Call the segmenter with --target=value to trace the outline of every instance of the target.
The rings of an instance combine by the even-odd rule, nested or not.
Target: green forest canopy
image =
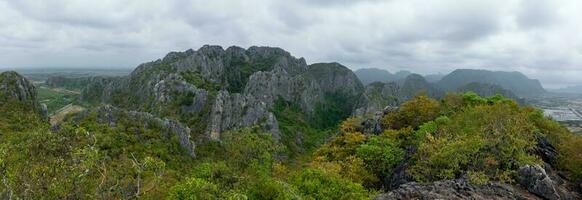
[[[95,198],[114,199],[121,198],[216,199],[370,199],[379,192],[385,178],[390,176],[394,167],[404,160],[407,150],[414,146],[417,150],[410,159],[409,173],[418,181],[427,182],[467,176],[475,184],[483,184],[492,181],[514,183],[517,168],[526,164],[541,163],[541,159],[530,151],[536,145],[536,137],[546,137],[561,153],[556,165],[573,177],[582,177],[582,137],[574,135],[556,122],[544,117],[541,111],[531,107],[521,106],[511,100],[498,96],[483,98],[471,93],[447,95],[442,101],[419,96],[401,105],[400,110],[385,115],[382,120],[383,134],[371,135],[362,132],[361,118],[348,118],[332,129],[335,134],[329,141],[300,157],[291,158],[283,157],[286,146],[272,140],[270,134],[262,132],[259,127],[250,127],[225,133],[223,142],[209,142],[198,147],[198,157],[193,159],[179,146],[177,138],[161,135],[157,127],[149,127],[129,119],[121,119],[114,128],[98,122],[95,115],[90,113],[79,121],[69,120],[56,131],[51,131],[35,112],[13,102],[0,102],[0,110],[6,117],[0,119],[0,172],[2,180],[0,194],[24,199],[78,199]]]

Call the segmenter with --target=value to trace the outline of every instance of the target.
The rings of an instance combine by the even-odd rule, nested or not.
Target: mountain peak
[[[12,71],[8,71],[6,72],[0,73],[0,97],[7,99],[16,100],[22,102],[28,102],[28,103],[36,101],[36,89],[34,85],[24,77],[16,72]]]
[[[545,93],[545,91],[538,80],[530,79],[522,73],[518,72],[494,71],[475,69],[458,69],[443,77],[437,84],[444,89],[453,91],[458,89],[463,86],[473,82],[492,84],[498,85],[513,92],[518,95],[523,96],[530,96]]]

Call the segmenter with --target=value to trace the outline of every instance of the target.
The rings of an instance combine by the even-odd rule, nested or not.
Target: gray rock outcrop
[[[527,165],[523,167],[518,170],[518,176],[520,184],[527,188],[527,190],[546,199],[555,200],[560,199],[559,195],[554,187],[554,183],[551,179],[546,173],[546,172],[541,166],[537,165],[529,166],[531,165]]]
[[[495,199],[499,200],[512,199],[539,199],[537,197],[510,185],[498,183],[492,183],[485,185],[475,185],[470,183],[464,179],[456,179],[454,180],[438,181],[427,184],[423,184],[414,182],[404,184],[396,189],[384,194],[379,195],[375,200],[394,200],[417,199],[465,199],[486,200]]]
[[[0,73],[0,97],[7,99],[14,100],[28,104],[37,106],[36,91],[36,87],[29,81],[24,77],[13,71],[8,71]]]
[[[37,97],[37,92],[36,88],[33,83],[28,80],[24,77],[17,73],[13,71],[8,71],[0,73],[0,105],[7,103],[17,103],[23,106],[27,110],[29,110],[37,114],[44,120],[48,120],[48,112],[45,104],[39,104]],[[12,106],[14,104],[7,104],[8,106]]]
[[[264,122],[271,124],[266,126],[272,134],[274,139],[279,138],[278,125],[275,116],[269,111],[266,103],[257,99],[250,95],[244,95],[236,93],[231,94],[226,91],[220,91],[217,96],[213,105],[210,115],[208,130],[208,136],[213,140],[220,140],[221,136],[220,134],[225,131],[260,124]]]
[[[363,93],[359,99],[355,109],[352,113],[353,116],[358,116],[369,117],[380,111],[387,106],[397,106],[401,103],[411,99],[418,95],[423,94],[433,98],[441,98],[444,96],[444,92],[436,87],[436,86],[428,82],[421,76],[417,74],[409,74],[401,83],[393,82],[388,83],[376,82],[367,85]]]
[[[395,106],[399,104],[399,99],[398,94],[401,88],[395,82],[387,83],[378,82],[374,82],[366,86],[364,92],[360,97],[353,113],[354,116],[361,116],[372,115],[382,111],[386,106]]]
[[[154,127],[159,128],[162,134],[167,138],[169,138],[174,135],[178,138],[180,146],[186,150],[189,156],[195,159],[195,144],[191,137],[191,129],[183,125],[179,122],[172,120],[163,118],[159,118],[149,113],[132,111],[128,111],[108,105],[104,105],[94,109],[97,114],[97,122],[99,123],[106,124],[112,127],[118,126],[120,119],[129,119],[142,125],[146,129]],[[77,115],[75,120],[79,120],[91,111],[87,111]]]
[[[582,198],[580,195],[572,191],[575,191],[568,181],[563,180],[559,175],[553,173],[551,167],[547,166],[545,168],[539,165],[527,165],[522,167],[518,171],[518,180],[519,184],[526,188],[530,192],[544,199],[553,200],[573,200]]]
[[[203,138],[219,140],[221,132],[253,125],[260,125],[273,134],[273,138],[279,138],[278,122],[271,110],[274,103],[279,98],[298,106],[308,115],[312,114],[318,105],[325,103],[327,95],[333,94],[346,99],[355,99],[363,90],[362,84],[352,71],[337,63],[321,63],[308,66],[303,58],[295,58],[289,53],[279,48],[263,47],[252,47],[245,49],[238,47],[230,47],[225,50],[219,46],[204,45],[201,49],[170,53],[162,59],[139,65],[129,76],[118,78],[94,78],[82,92],[81,99],[92,102],[111,104],[125,109],[151,113],[157,116],[173,116],[181,120],[186,116],[205,123],[197,123],[196,128],[203,130]],[[346,106],[353,107],[351,100]],[[183,123],[192,122],[184,119]]]

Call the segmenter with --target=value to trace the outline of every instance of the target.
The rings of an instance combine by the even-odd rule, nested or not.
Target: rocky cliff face
[[[444,96],[444,92],[438,88],[434,85],[428,82],[423,76],[416,74],[412,74],[407,76],[402,85],[399,96],[405,100],[411,99],[420,94],[423,93],[430,97],[435,98],[440,98]]]
[[[156,117],[152,114],[143,112],[129,111],[109,105],[103,105],[82,113],[77,114],[72,118],[73,122],[79,121],[88,116],[95,114],[98,123],[105,124],[112,127],[115,127],[122,123],[121,121],[130,119],[132,124],[140,124],[144,130],[154,128],[162,132],[159,133],[168,139],[174,136],[178,139],[180,146],[185,149],[189,156],[195,158],[195,145],[190,136],[191,129],[179,122],[169,119]]]
[[[412,74],[407,77],[404,80],[401,84],[394,82],[387,83],[377,82],[367,85],[357,104],[356,108],[352,115],[359,116],[368,115],[380,112],[387,106],[398,106],[400,102],[404,102],[420,94],[424,94],[434,98],[441,98],[445,93],[432,84],[427,82],[423,77],[417,74]]]
[[[39,113],[45,120],[48,116],[46,105],[38,103],[37,99],[37,95],[36,88],[33,84],[24,77],[17,73],[13,71],[9,71],[0,73],[0,102],[4,103],[12,101],[20,103],[34,111]]]
[[[525,199],[572,200],[582,198],[579,193],[575,192],[572,186],[567,182],[557,175],[552,175],[546,172],[544,168],[539,165],[528,165],[521,168],[518,172],[519,183],[515,185],[495,182],[484,185],[476,185],[471,183],[465,179],[460,179],[440,181],[429,183],[420,183],[412,182],[400,185],[399,187],[387,193],[379,195],[375,200],[402,199],[498,199]]]
[[[400,86],[393,82],[389,83],[375,82],[366,86],[364,92],[361,96],[359,100],[353,115],[360,116],[366,115],[373,114],[377,112],[381,112],[386,106],[396,106],[400,103],[400,99],[398,95],[400,91]]]
[[[337,63],[322,63],[308,66],[303,58],[295,58],[282,49],[267,47],[252,47],[245,49],[238,47],[230,47],[225,50],[221,47],[205,45],[201,49],[170,53],[162,59],[140,65],[128,77],[114,78],[93,78],[82,93],[81,99],[91,102],[108,103],[125,109],[146,112],[159,116],[175,119],[194,127],[193,132],[205,138],[219,140],[221,132],[232,129],[254,125],[260,125],[273,133],[274,138],[279,138],[278,124],[275,115],[270,111],[274,103],[279,98],[297,105],[307,114],[313,113],[318,105],[326,102],[325,96],[331,94],[353,98],[359,96],[364,87],[352,71]]]
[[[36,89],[34,85],[24,77],[13,71],[6,72],[0,73],[0,93],[4,99],[10,99],[29,104],[36,104]]]

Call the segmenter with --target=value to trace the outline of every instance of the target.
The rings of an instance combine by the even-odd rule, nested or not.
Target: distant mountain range
[[[455,90],[467,84],[474,82],[493,84],[500,86],[511,91],[519,96],[533,96],[542,94],[546,92],[539,81],[534,79],[530,79],[521,73],[517,72],[489,71],[485,70],[463,69],[457,69],[444,77],[437,84],[442,88],[446,90]]]
[[[487,92],[480,95],[486,95],[491,91],[509,91],[517,96],[525,97],[538,95],[546,92],[538,80],[531,79],[519,72],[490,71],[486,70],[462,69],[458,69],[448,74],[433,74],[424,76],[424,80],[432,85],[431,87],[444,91],[454,91],[465,90],[469,88]],[[385,70],[372,68],[370,69],[360,69],[354,72],[365,85],[374,82],[396,82],[402,85],[405,78],[412,73],[406,71],[403,73],[392,74]],[[482,89],[474,88],[481,85]],[[398,74],[407,76],[396,76]],[[470,87],[465,87],[471,83]],[[582,87],[579,91],[582,93]],[[475,83],[482,83],[480,84],[473,84]],[[570,90],[576,90],[574,88]]]
[[[550,90],[552,92],[561,93],[578,94],[582,94],[582,85],[573,85],[575,86],[570,86],[562,88]]]
[[[362,69],[359,69],[354,72],[358,77],[362,83],[366,85],[375,82],[379,81],[380,82],[390,82],[397,81],[405,79],[408,75],[413,74],[409,71],[400,71],[394,74],[393,74],[386,70],[375,68],[366,68]]]

